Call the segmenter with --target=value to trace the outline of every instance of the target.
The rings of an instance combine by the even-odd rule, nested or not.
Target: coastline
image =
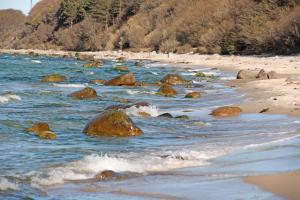
[[[246,56],[223,56],[217,55],[167,54],[145,53],[141,53],[106,51],[101,52],[84,52],[83,54],[95,56],[96,59],[115,59],[121,57],[134,60],[148,60],[165,62],[179,64],[183,67],[199,67],[204,66],[237,72],[243,69],[264,69],[267,71],[275,71],[280,74],[280,79],[262,80],[233,80],[228,84],[232,87],[236,87],[240,91],[246,94],[244,102],[240,105],[245,113],[257,113],[264,109],[269,108],[268,113],[284,114],[300,116],[300,56],[270,57]],[[296,194],[300,181],[300,171],[294,171],[296,172],[271,175],[251,176],[244,179],[246,183],[256,185],[263,189],[286,197],[289,199],[296,199],[291,194]],[[75,57],[75,52],[60,51],[26,50],[0,50],[0,53],[11,53],[28,54],[32,52],[43,55],[52,56],[70,56]],[[286,81],[289,77],[293,80],[289,83]],[[293,182],[288,179],[293,177]]]
[[[232,56],[210,55],[186,54],[165,54],[153,52],[142,52],[138,53],[122,51],[101,51],[97,52],[80,52],[80,54],[93,56],[97,59],[115,59],[121,57],[133,60],[148,60],[165,62],[179,64],[185,67],[194,67],[203,66],[238,72],[240,70],[256,70],[263,69],[268,72],[273,71],[277,72],[281,77],[277,79],[260,80],[256,79],[252,80],[233,80],[228,84],[232,87],[237,87],[242,92],[246,94],[244,102],[239,105],[245,113],[258,113],[264,109],[268,109],[267,113],[274,114],[284,114],[296,116],[300,116],[300,99],[298,98],[300,95],[300,55],[294,56],[273,56],[269,57],[263,56]],[[25,49],[21,50],[1,49],[0,53],[23,54],[28,54],[33,53],[50,56],[64,56],[75,57],[76,52],[48,50],[39,50]]]

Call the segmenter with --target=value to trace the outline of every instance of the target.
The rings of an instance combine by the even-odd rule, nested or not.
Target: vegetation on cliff
[[[184,53],[188,52],[203,53],[244,54],[259,54],[264,53],[287,54],[300,53],[300,0],[167,0],[56,0],[43,0],[32,9],[24,24],[18,24],[21,31],[10,31],[15,39],[7,43],[2,34],[0,35],[1,47],[55,49],[85,51],[121,49],[136,51],[155,51]],[[4,16],[0,15],[1,22]]]

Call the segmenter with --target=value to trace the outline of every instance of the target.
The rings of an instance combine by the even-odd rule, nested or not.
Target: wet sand
[[[290,200],[299,200],[300,198],[300,190],[299,192],[300,184],[300,171],[296,171],[296,172],[283,173],[281,174],[267,175],[253,176],[245,178],[245,182],[251,184],[253,184],[260,187],[265,190],[276,194]]]

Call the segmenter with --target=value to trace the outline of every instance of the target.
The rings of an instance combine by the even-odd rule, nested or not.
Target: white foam
[[[4,191],[7,190],[19,190],[18,186],[14,183],[9,182],[8,180],[4,178],[0,178],[0,190]]]
[[[84,88],[88,86],[88,84],[58,84],[54,83],[53,86],[65,88]]]
[[[151,105],[149,106],[139,106],[138,108],[135,106],[133,106],[129,108],[125,109],[125,111],[127,115],[140,116],[140,113],[146,113],[148,114],[152,117],[156,117],[160,115],[159,112],[158,108],[155,106]]]
[[[131,95],[140,94],[155,94],[155,92],[151,91],[143,91],[131,90],[127,89],[129,90],[126,90],[126,93]]]
[[[20,101],[21,99],[21,97],[17,95],[11,94],[3,94],[5,95],[0,95],[0,103],[7,103],[11,101]]]
[[[67,181],[76,180],[83,180],[92,178],[98,173],[105,170],[111,170],[119,173],[126,172],[138,173],[145,174],[153,172],[167,171],[181,168],[201,166],[209,164],[209,159],[212,159],[224,154],[224,151],[196,151],[192,150],[190,151],[186,150],[181,152],[165,152],[159,155],[150,153],[150,152],[142,154],[133,153],[124,155],[98,155],[94,154],[85,157],[81,160],[69,163],[64,166],[48,169],[34,174],[31,180],[32,186],[36,187],[49,186],[58,184],[62,184]]]
[[[39,60],[31,60],[31,62],[40,64],[42,62]]]
[[[150,72],[154,75],[158,75],[158,73],[156,72],[152,72],[152,71]]]

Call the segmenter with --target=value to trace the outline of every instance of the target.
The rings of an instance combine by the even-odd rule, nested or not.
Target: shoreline
[[[147,60],[171,63],[185,67],[191,67],[195,68],[208,67],[217,68],[221,70],[228,70],[236,72],[240,70],[255,69],[264,69],[267,71],[275,71],[280,74],[280,78],[276,79],[260,80],[256,79],[246,80],[233,80],[228,83],[229,86],[234,87],[246,95],[243,101],[239,106],[243,109],[244,113],[258,113],[263,109],[270,109],[266,114],[285,114],[300,117],[300,55],[296,56],[276,56],[270,57],[248,56],[231,56],[209,55],[175,54],[157,54],[153,52],[147,53],[138,53],[117,51],[102,51],[100,52],[80,52],[81,54],[94,56],[97,59],[115,59],[121,57],[132,60]],[[286,173],[269,175],[250,176],[243,179],[247,184],[253,184],[265,190],[290,199],[296,199],[291,195],[297,194],[300,183],[300,171]],[[0,53],[21,54],[30,54],[31,52],[48,56],[66,56],[75,57],[76,52],[45,50],[0,50]],[[290,82],[286,81],[289,77],[292,81]],[[290,177],[294,181],[289,181]],[[283,185],[286,187],[281,187]]]
[[[97,59],[114,59],[122,57],[132,60],[148,60],[164,62],[182,65],[184,67],[208,67],[217,68],[221,70],[229,70],[237,73],[240,70],[256,70],[263,69],[268,72],[273,71],[277,72],[281,77],[277,79],[259,80],[260,79],[243,80],[233,80],[228,85],[232,87],[236,87],[241,92],[246,94],[244,102],[238,105],[243,109],[244,113],[258,113],[265,109],[269,110],[265,114],[285,114],[293,116],[300,116],[300,55],[290,56],[273,56],[269,57],[259,56],[232,56],[210,55],[186,54],[165,54],[153,52],[143,53],[145,52],[138,53],[122,51],[101,51],[97,52],[77,52],[83,55],[93,56]],[[27,54],[34,53],[49,56],[64,56],[75,57],[76,52],[65,51],[45,50],[24,49],[20,50],[4,49],[0,49],[0,53],[21,54]]]

